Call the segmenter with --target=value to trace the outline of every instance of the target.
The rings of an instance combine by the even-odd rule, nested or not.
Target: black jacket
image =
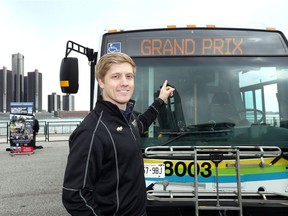
[[[64,206],[71,215],[79,216],[102,215],[108,216],[112,215],[123,216],[140,216],[145,213],[146,195],[146,189],[144,177],[144,170],[140,139],[140,135],[144,133],[157,117],[159,111],[162,105],[157,99],[143,114],[137,116],[132,112],[127,120],[117,106],[109,102],[98,100],[93,111],[90,112],[75,131],[70,135],[69,146],[70,150],[65,173],[62,197]],[[132,101],[128,104],[133,111],[134,102]]]
[[[39,123],[37,119],[35,118],[34,117],[33,124],[33,134],[40,132],[39,131]]]

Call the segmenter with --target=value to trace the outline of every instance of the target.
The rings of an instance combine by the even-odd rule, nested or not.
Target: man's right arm
[[[93,136],[86,130],[82,130],[78,127],[71,136],[69,142],[70,151],[68,157],[67,164],[64,177],[64,181],[62,195],[62,200],[63,204],[66,209],[71,215],[92,216],[101,216],[100,210],[94,200],[93,196],[93,192],[94,186],[96,182],[97,171],[99,167],[101,155],[99,157],[89,153],[91,150],[91,146],[93,142],[91,140]]]
[[[63,187],[62,196],[62,200],[63,204],[67,211],[68,212],[73,216],[80,216],[78,215],[85,216],[101,216],[101,214],[98,209],[97,211],[97,206],[93,199],[91,191],[69,188]]]

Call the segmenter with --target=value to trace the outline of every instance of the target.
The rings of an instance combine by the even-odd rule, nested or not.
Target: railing
[[[64,141],[68,140],[71,134],[78,126],[81,122],[82,121],[43,121],[39,120],[39,124],[40,128],[37,136],[36,139],[37,142],[42,141],[48,142],[57,141]],[[10,139],[10,122],[0,122],[0,144],[3,143],[9,143]]]
[[[8,135],[10,130],[10,127],[8,122],[0,122],[0,143],[8,143],[9,141]]]
[[[46,128],[45,135],[45,141],[51,142],[49,141],[55,141],[68,140],[70,135],[78,126],[81,122],[79,121],[68,121],[70,122],[64,121],[55,122],[46,122],[45,127]]]

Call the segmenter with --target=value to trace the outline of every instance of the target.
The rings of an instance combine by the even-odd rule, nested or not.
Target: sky
[[[195,24],[200,27],[209,24],[214,24],[218,27],[236,27],[259,28],[273,27],[282,31],[288,38],[288,18],[287,14],[288,0],[267,1],[261,0],[188,0],[0,0],[0,68],[7,67],[8,70],[12,70],[12,54],[20,53],[25,57],[24,66],[25,76],[29,72],[37,70],[42,73],[43,85],[42,108],[47,111],[47,96],[54,92],[63,96],[59,82],[59,73],[61,61],[65,56],[66,44],[69,39],[97,52],[101,33],[107,29],[130,29],[158,27],[165,27],[172,24],[179,26],[184,26],[188,24]],[[77,57],[79,61],[79,90],[75,97],[75,110],[89,110],[90,78],[90,70],[87,57],[72,51],[69,57]]]

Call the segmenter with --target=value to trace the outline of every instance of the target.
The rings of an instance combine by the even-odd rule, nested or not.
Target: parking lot
[[[64,208],[61,200],[63,179],[68,153],[68,141],[58,141],[56,142],[38,142],[37,145],[42,145],[44,149],[36,149],[34,154],[30,155],[15,155],[12,157],[6,149],[10,146],[5,143],[0,143],[0,215],[7,216],[55,216],[65,216],[69,215]]]

